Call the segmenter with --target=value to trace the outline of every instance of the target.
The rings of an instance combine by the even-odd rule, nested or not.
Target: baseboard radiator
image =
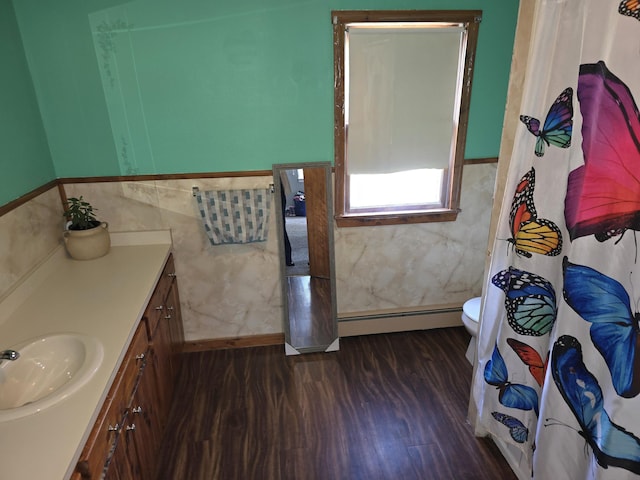
[[[362,312],[338,315],[338,331],[340,337],[344,337],[360,335],[430,329],[462,326],[461,316],[462,308],[460,304],[455,305],[443,305],[410,310],[409,309]]]

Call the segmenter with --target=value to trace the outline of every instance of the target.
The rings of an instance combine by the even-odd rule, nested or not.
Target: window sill
[[[441,210],[417,213],[374,215],[369,214],[363,215],[336,215],[335,219],[338,227],[359,227],[372,226],[409,224],[456,221],[460,209],[448,210]]]

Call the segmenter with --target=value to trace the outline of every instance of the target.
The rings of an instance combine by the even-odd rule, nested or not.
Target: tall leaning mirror
[[[335,287],[332,194],[331,184],[332,180],[330,162],[316,162],[312,163],[282,164],[273,165],[277,226],[280,257],[280,274],[282,289],[285,342],[285,354],[290,355],[312,352],[338,350],[339,346]]]

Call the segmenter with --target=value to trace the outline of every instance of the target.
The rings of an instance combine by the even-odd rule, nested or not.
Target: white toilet
[[[476,347],[477,343],[476,339],[478,331],[478,326],[481,304],[481,297],[476,297],[466,301],[463,305],[462,321],[466,329],[471,336],[472,337],[466,352],[466,357],[473,366],[474,359],[476,352]]]

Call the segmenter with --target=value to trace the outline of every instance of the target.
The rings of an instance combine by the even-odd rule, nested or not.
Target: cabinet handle
[[[137,360],[143,360],[145,358],[145,354],[143,353],[136,355],[135,358]]]
[[[164,307],[161,304],[160,306],[156,306],[155,309],[155,310],[160,311],[162,311]]]
[[[132,408],[132,413],[137,414],[142,412],[142,408],[141,406],[137,406],[137,407]]]
[[[170,320],[172,317],[172,315],[166,315],[164,318],[168,320]]]
[[[168,305],[167,310],[172,311],[174,310],[174,307],[173,306],[169,306]]]
[[[135,424],[131,424],[131,425],[125,427],[126,431],[135,431],[136,427]]]
[[[120,429],[120,428],[119,424],[115,424],[115,426],[108,425],[108,431],[119,431]]]
[[[176,274],[174,273],[168,273],[167,275],[172,278],[176,277]]]

